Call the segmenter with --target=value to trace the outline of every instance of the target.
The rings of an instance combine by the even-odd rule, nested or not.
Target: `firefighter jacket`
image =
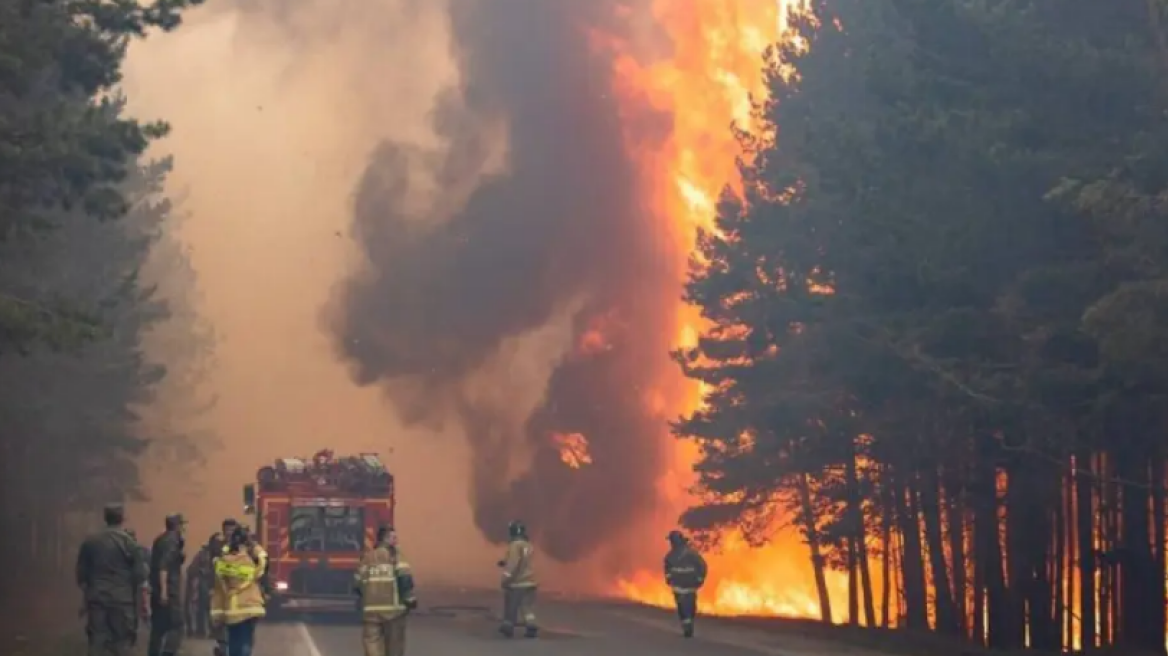
[[[675,594],[681,594],[694,593],[704,584],[707,573],[707,565],[703,557],[691,547],[687,545],[677,549],[671,550],[664,559],[665,578]]]
[[[233,552],[229,551],[214,560],[214,584],[211,601],[211,619],[218,623],[235,624],[265,615],[264,598],[258,582],[260,572],[254,560],[245,550]]]
[[[268,570],[269,556],[265,549],[258,544],[252,543],[248,548],[248,553],[253,559],[258,569],[261,582],[266,580]]]
[[[365,552],[355,576],[354,586],[360,595],[362,613],[365,619],[382,621],[392,619],[404,614],[416,605],[414,586],[411,569],[399,549],[385,545],[380,545]]]
[[[502,563],[502,584],[504,588],[533,588],[537,586],[533,562],[534,549],[531,543],[525,538],[515,538],[509,544]]]
[[[252,559],[259,571],[260,578],[267,574],[269,556],[265,549],[257,543],[250,543],[245,546],[245,550],[248,556]],[[220,548],[220,554],[224,555],[228,553],[230,548],[227,544],[223,544]]]

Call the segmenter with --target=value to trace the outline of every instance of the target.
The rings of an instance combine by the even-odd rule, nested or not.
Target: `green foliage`
[[[121,217],[129,208],[119,186],[150,141],[166,134],[166,123],[143,123],[123,115],[115,89],[121,78],[121,66],[130,38],[144,37],[151,28],[170,30],[179,25],[181,11],[203,0],[157,0],[152,5],[131,0],[0,0],[0,241],[17,233],[48,226],[50,217],[72,212],[101,219]],[[98,336],[91,320],[56,307],[36,304],[9,294],[0,295],[0,352],[6,344],[24,345],[32,338],[45,337],[51,344],[66,345]]]
[[[126,115],[118,87],[127,46],[153,29],[170,30],[178,25],[181,12],[201,0],[0,0],[0,455],[0,534],[0,559],[22,565],[0,573],[0,601],[8,602],[31,589],[46,591],[75,553],[77,534],[91,525],[98,506],[109,501],[142,498],[138,467],[149,449],[180,450],[189,457],[191,447],[175,424],[207,405],[194,391],[210,342],[190,313],[191,274],[186,253],[174,243],[172,209],[161,193],[171,161],[141,162],[140,157],[151,141],[167,133],[165,123],[142,123]],[[176,404],[171,424],[149,424],[149,408],[165,386],[185,394],[194,409]],[[166,332],[169,369],[147,356],[146,343],[159,332]],[[14,608],[35,598],[25,595]]]

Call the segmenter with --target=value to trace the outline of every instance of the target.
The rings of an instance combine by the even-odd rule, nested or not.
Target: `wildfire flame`
[[[717,198],[725,185],[737,186],[737,163],[742,154],[730,125],[749,132],[753,129],[752,101],[765,97],[762,54],[768,46],[783,38],[784,15],[795,0],[724,0],[720,2],[678,2],[674,0],[653,0],[652,9],[656,24],[667,32],[674,46],[670,59],[647,65],[639,62],[627,45],[611,39],[600,39],[602,47],[615,49],[614,86],[630,117],[645,106],[672,116],[672,131],[667,141],[647,143],[637,135],[629,120],[628,148],[653,196],[645,200],[675,243],[678,271],[684,271],[694,251],[698,228],[712,230]],[[736,532],[721,536],[719,552],[707,555],[711,577],[702,592],[702,611],[718,614],[744,614],[816,617],[820,614],[807,547],[791,531],[781,531],[769,545],[752,550]],[[678,513],[694,501],[678,490],[690,490],[697,453],[693,445],[678,444],[671,471],[657,485],[663,496],[676,504]],[[669,607],[674,600],[659,571],[653,569],[618,583],[619,592],[636,601]],[[676,320],[678,346],[693,344],[703,325],[695,309],[679,303]],[[667,409],[667,414],[687,413],[701,406],[702,390],[692,383],[685,407]],[[846,577],[829,573],[828,584],[833,599],[846,598]],[[833,604],[838,619],[841,604]]]
[[[558,448],[561,461],[570,468],[577,469],[592,463],[592,458],[589,452],[589,445],[586,437],[582,433],[553,433],[552,438]]]

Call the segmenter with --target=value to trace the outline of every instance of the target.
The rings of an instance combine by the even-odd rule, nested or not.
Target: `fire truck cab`
[[[310,604],[314,601],[348,601],[352,599],[352,583],[362,552],[372,547],[378,526],[394,523],[394,478],[376,454],[365,453],[337,458],[331,450],[321,450],[310,459],[282,458],[257,470],[256,482],[245,485],[243,492],[245,513],[254,515],[254,529],[259,541],[269,556],[268,576],[275,597],[268,602],[273,610]]]

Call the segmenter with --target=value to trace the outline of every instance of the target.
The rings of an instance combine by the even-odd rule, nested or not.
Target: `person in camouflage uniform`
[[[211,629],[209,616],[211,587],[213,583],[213,576],[211,552],[211,538],[195,555],[186,572],[186,581],[184,605],[186,620],[185,624],[188,637],[209,638]]]
[[[146,585],[148,573],[141,546],[124,528],[125,513],[122,504],[110,504],[104,510],[105,529],[87,538],[80,547],[76,565],[76,581],[83,593],[88,643],[88,656],[131,656],[136,642],[139,621],[146,613]]]
[[[151,552],[150,578],[151,596],[151,623],[148,656],[178,656],[184,632],[183,624],[184,616],[181,591],[183,566],[185,559],[185,542],[184,535],[186,522],[181,514],[172,514],[165,518],[165,531],[155,539]]]

